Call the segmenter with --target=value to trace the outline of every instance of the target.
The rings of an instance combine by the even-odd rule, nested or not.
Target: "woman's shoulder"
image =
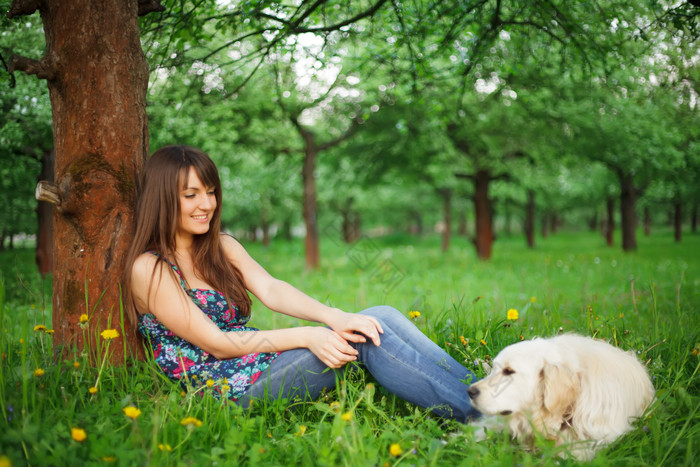
[[[150,281],[157,264],[162,258],[160,256],[152,252],[144,252],[135,259],[131,270],[132,276],[137,280],[146,280]]]
[[[222,233],[220,235],[220,239],[223,250],[226,255],[230,257],[232,256],[234,257],[241,252],[244,252],[245,250],[241,243],[232,236],[228,234]]]

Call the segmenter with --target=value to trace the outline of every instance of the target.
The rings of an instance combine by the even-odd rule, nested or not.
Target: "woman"
[[[221,187],[218,171],[209,157],[201,151],[188,146],[167,146],[156,151],[146,163],[137,208],[136,234],[128,256],[124,280],[129,316],[153,348],[154,359],[168,377],[201,385],[207,380],[215,381],[216,391],[241,404],[248,404],[255,398],[305,397],[316,398],[324,388],[332,388],[336,381],[334,371],[354,361],[366,367],[381,385],[403,399],[428,409],[440,416],[464,421],[477,414],[470,405],[465,382],[476,378],[472,374],[424,335],[398,311],[388,307],[376,307],[354,314],[324,305],[286,283],[270,276],[234,238],[220,233]],[[250,318],[251,302],[247,290],[271,310],[326,325],[261,331],[245,326]]]

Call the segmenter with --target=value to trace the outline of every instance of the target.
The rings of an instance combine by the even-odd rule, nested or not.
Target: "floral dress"
[[[234,401],[241,397],[268,367],[271,362],[280,353],[256,353],[228,359],[218,359],[173,333],[167,328],[151,313],[138,315],[138,329],[150,345],[153,352],[154,360],[169,378],[181,381],[183,385],[201,386],[209,380],[213,381],[214,395],[223,395]],[[179,270],[174,264],[170,264],[180,278],[181,284],[187,294],[202,311],[223,331],[254,331],[258,329],[246,326],[251,316],[241,316],[238,306],[229,307],[225,298],[219,291],[202,289],[188,289],[184,278]]]

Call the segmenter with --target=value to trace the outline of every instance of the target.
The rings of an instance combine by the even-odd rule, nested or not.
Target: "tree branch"
[[[149,13],[154,12],[160,12],[165,11],[165,7],[161,5],[160,0],[138,0],[138,16],[144,16]]]
[[[16,84],[16,81],[14,76],[11,71],[10,73],[9,67],[1,53],[0,54],[0,62],[1,60],[3,66],[8,73],[10,77],[10,89],[15,88]]]
[[[53,66],[49,64],[47,59],[45,57],[40,60],[31,59],[20,55],[10,55],[8,71],[11,73],[18,70],[30,75],[36,75],[38,78],[50,80],[54,78],[55,74],[55,70]]]
[[[42,6],[43,2],[42,0],[14,0],[11,5],[7,15],[8,18],[11,19],[18,16],[24,16],[33,14],[36,11]]]
[[[263,18],[277,22],[283,25],[289,29],[288,33],[295,34],[311,32],[311,33],[330,32],[338,30],[345,26],[352,24],[362,19],[373,16],[388,0],[378,0],[378,2],[368,9],[363,12],[359,13],[353,17],[332,25],[316,27],[300,27],[301,22],[305,19],[325,1],[320,1],[313,5],[299,18],[293,21],[289,21],[264,12],[257,12],[256,15],[261,18]]]

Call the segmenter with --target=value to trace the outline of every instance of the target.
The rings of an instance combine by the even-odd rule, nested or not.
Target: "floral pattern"
[[[188,382],[199,385],[210,379],[215,380],[214,391],[215,395],[223,395],[234,401],[241,397],[260,376],[279,353],[256,353],[228,359],[218,359],[173,333],[167,328],[151,313],[139,314],[138,329],[150,345],[153,352],[154,360],[169,378],[181,381],[184,385]],[[242,316],[238,307],[234,304],[230,308],[225,297],[219,291],[200,289],[188,289],[181,273],[177,267],[171,263],[171,267],[176,271],[187,294],[200,309],[223,331],[254,331],[258,329],[246,326],[251,316]]]

